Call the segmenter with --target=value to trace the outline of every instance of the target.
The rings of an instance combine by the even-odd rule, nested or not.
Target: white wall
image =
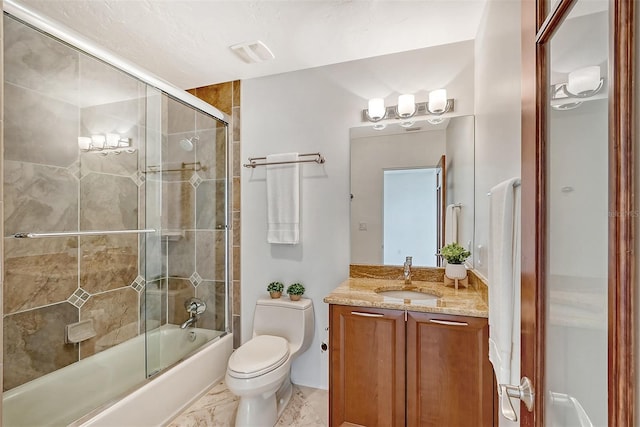
[[[474,177],[475,173],[474,142],[474,116],[460,117],[450,121],[446,131],[446,168],[447,204],[462,204],[458,214],[458,243],[465,247],[470,251],[473,251],[475,207],[474,201],[475,195]]]
[[[489,200],[487,193],[495,185],[511,177],[520,176],[521,116],[521,92],[520,1],[495,0],[487,3],[475,44],[475,70],[476,158],[475,237],[474,266],[483,275],[487,275],[487,249],[489,222]],[[513,350],[512,381],[519,377],[520,339],[519,327],[514,327]],[[500,417],[500,426],[518,425]],[[514,325],[520,325],[520,311],[518,303]],[[519,285],[514,299],[520,302]],[[479,244],[484,249],[478,250]]]
[[[482,275],[487,275],[487,251],[489,215],[489,199],[487,194],[493,186],[511,177],[520,176],[521,112],[521,90],[520,5],[518,1],[489,1],[486,6],[482,22],[475,42],[475,79],[476,95],[475,104],[476,126],[476,158],[475,241],[474,266]],[[482,246],[483,250],[478,250],[478,245]]]
[[[246,341],[251,335],[253,311],[256,299],[266,295],[265,287],[272,280],[281,280],[287,284],[300,280],[307,288],[306,295],[313,300],[316,316],[316,333],[312,347],[293,364],[292,379],[295,383],[322,388],[328,387],[328,354],[319,352],[321,341],[327,337],[328,307],[321,299],[347,278],[350,259],[349,238],[349,128],[360,124],[360,113],[370,97],[381,96],[391,99],[405,91],[416,93],[416,101],[424,101],[429,90],[446,87],[450,98],[456,98],[456,115],[473,114],[473,41],[448,45],[244,81],[242,89],[242,158],[281,152],[322,152],[328,161],[322,166],[312,164],[302,165],[301,200],[301,243],[294,246],[270,245],[266,243],[266,201],[264,168],[242,171],[241,188],[242,218],[242,341]]]
[[[445,151],[445,130],[434,131],[353,138],[351,142],[351,192],[353,196],[351,203],[351,262],[355,264],[383,264],[383,169],[398,168],[435,167]],[[366,224],[366,231],[358,229],[361,222]],[[420,265],[414,261],[414,265]]]

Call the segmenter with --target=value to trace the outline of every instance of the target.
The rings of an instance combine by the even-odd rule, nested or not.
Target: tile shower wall
[[[240,153],[240,117],[241,81],[235,81],[195,88],[188,91],[197,97],[214,106],[231,118],[229,137],[231,141],[227,163],[231,169],[232,180],[230,185],[231,195],[231,210],[230,214],[231,226],[229,232],[230,282],[232,285],[232,314],[232,329],[234,333],[234,347],[237,348],[240,344],[241,313],[240,272],[240,232],[241,228],[240,219],[240,172],[241,168]],[[216,253],[222,253],[217,245]],[[218,170],[222,170],[221,164]]]
[[[225,274],[226,237],[225,222],[226,190],[226,128],[218,122],[172,99],[166,99],[165,110],[167,117],[163,131],[165,135],[163,150],[164,155],[162,181],[162,229],[167,231],[162,243],[166,255],[168,304],[167,315],[168,323],[179,324],[188,319],[189,315],[185,308],[185,302],[193,297],[203,300],[207,308],[198,321],[197,326],[217,330],[224,330],[226,301]],[[183,142],[191,140],[192,147],[185,147]]]
[[[143,182],[140,177],[138,154],[126,154],[107,156],[78,152],[77,136],[116,131],[139,145],[144,139],[145,85],[113,69],[10,19],[5,17],[4,46],[5,63],[4,94],[7,99],[5,113],[4,202],[4,236],[23,231],[43,232],[134,229],[138,226],[138,193]],[[141,292],[138,256],[138,238],[134,235],[66,237],[30,240],[4,237],[3,327],[5,368],[3,389],[7,390],[134,337],[139,333]],[[92,318],[97,336],[79,344],[65,344],[65,325]]]

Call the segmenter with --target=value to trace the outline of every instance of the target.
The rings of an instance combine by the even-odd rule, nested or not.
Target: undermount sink
[[[434,294],[410,290],[382,290],[375,292],[381,296],[395,299],[424,300],[434,300],[439,298],[439,296]]]

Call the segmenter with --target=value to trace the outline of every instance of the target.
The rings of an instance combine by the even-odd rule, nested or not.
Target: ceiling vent
[[[258,63],[274,59],[275,57],[269,48],[260,40],[237,44],[230,47],[238,57],[240,57],[245,63]]]

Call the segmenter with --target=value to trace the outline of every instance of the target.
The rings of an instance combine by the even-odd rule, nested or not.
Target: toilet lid
[[[288,341],[281,337],[266,335],[260,335],[253,338],[238,348],[231,356],[228,363],[228,367],[232,376],[238,378],[250,378],[258,376],[270,371],[282,365],[287,359],[289,355],[289,348]]]

